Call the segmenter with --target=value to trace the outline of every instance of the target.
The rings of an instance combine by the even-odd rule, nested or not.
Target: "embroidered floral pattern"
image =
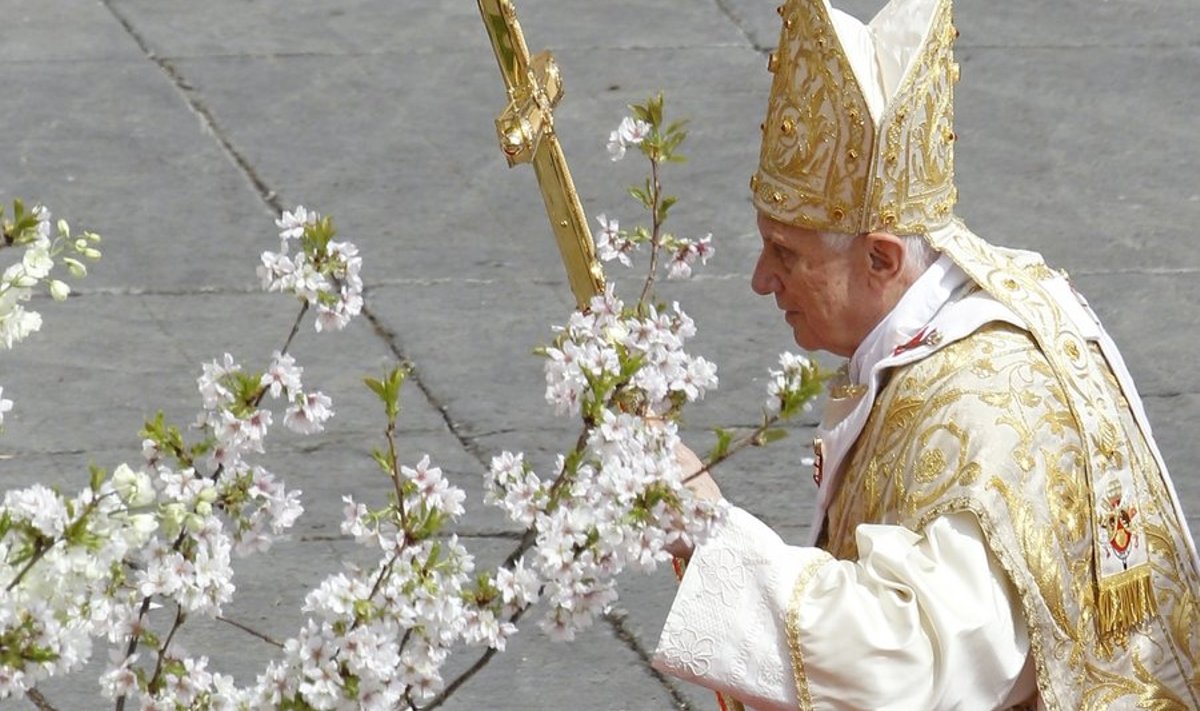
[[[661,642],[658,651],[660,655],[672,668],[685,669],[697,677],[705,676],[711,667],[716,643],[711,637],[701,636],[695,631],[690,629],[684,629],[677,632],[668,633]]]
[[[702,580],[703,587],[706,593],[719,598],[724,606],[732,606],[736,604],[746,586],[747,571],[740,557],[728,549],[720,549],[705,560],[705,575]]]

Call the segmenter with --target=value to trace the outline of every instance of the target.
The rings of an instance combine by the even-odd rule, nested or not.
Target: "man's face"
[[[863,275],[859,273],[863,257],[857,243],[842,251],[826,246],[817,232],[778,222],[759,213],[758,228],[762,237],[762,248],[752,279],[752,290],[761,295],[774,295],[778,308],[785,312],[785,319],[792,329],[796,344],[807,350],[824,350],[847,357],[853,354],[864,334],[861,330],[862,314],[857,312],[853,295]]]

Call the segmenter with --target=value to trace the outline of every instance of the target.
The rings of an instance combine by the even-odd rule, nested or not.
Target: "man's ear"
[[[906,247],[902,239],[889,233],[881,232],[866,233],[863,238],[869,263],[869,279],[885,284],[893,281],[899,277],[903,271]]]

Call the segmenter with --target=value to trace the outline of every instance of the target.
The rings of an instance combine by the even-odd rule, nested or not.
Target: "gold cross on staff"
[[[581,309],[587,308],[592,296],[603,292],[605,283],[601,266],[595,256],[593,241],[560,144],[554,131],[553,111],[562,95],[561,77],[551,54],[546,51],[530,56],[512,2],[508,0],[478,0],[480,11],[492,43],[507,91],[508,104],[496,120],[500,144],[510,167],[523,163],[532,162],[572,290]]]

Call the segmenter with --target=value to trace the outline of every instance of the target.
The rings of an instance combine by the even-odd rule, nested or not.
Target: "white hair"
[[[920,235],[898,235],[904,245],[904,262],[901,269],[914,280],[918,277],[939,258],[940,253],[935,249]],[[836,251],[843,252],[848,249],[857,236],[848,234],[833,232],[819,232],[820,237],[824,245]]]

